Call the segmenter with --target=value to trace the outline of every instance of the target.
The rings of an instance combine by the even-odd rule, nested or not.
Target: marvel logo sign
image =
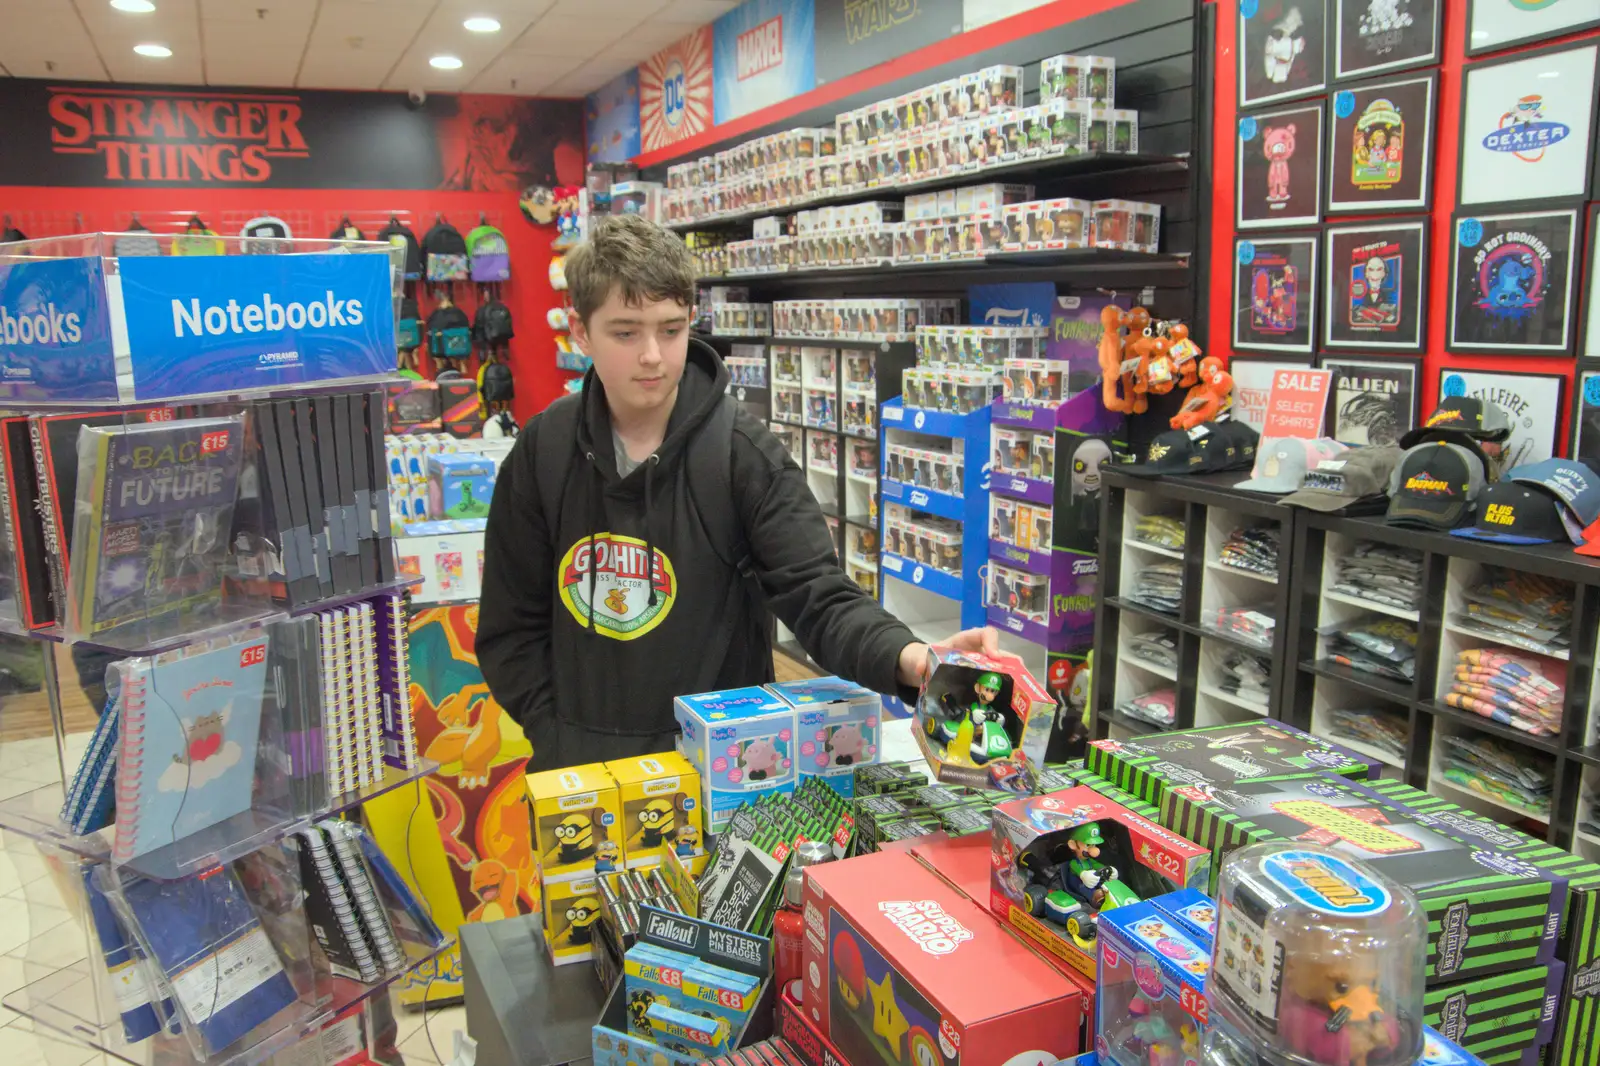
[[[783,61],[783,46],[782,17],[778,16],[739,35],[737,39],[736,58],[737,78],[741,81],[781,65]]]

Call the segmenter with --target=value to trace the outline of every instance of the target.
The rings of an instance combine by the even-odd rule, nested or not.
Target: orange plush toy
[[[1170,419],[1170,426],[1174,429],[1191,429],[1203,422],[1212,420],[1230,404],[1233,379],[1227,372],[1220,357],[1208,356],[1200,360],[1198,383],[1190,391],[1178,413]]]
[[[1102,374],[1102,397],[1104,405],[1108,411],[1125,412],[1124,401],[1120,389],[1123,354],[1123,341],[1121,333],[1125,316],[1124,312],[1114,304],[1108,304],[1102,311],[1102,334],[1098,349],[1098,361]]]
[[[1103,332],[1098,355],[1102,376],[1103,403],[1108,410],[1123,413],[1143,413],[1148,407],[1146,375],[1150,353],[1145,332],[1151,321],[1149,313],[1144,307],[1135,307],[1125,313],[1113,305],[1102,309]],[[1121,329],[1127,329],[1126,339],[1122,336]]]

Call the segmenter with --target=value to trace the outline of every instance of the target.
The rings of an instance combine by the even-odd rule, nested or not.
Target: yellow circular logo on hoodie
[[[676,577],[670,560],[658,547],[654,552],[654,566],[648,565],[646,543],[640,539],[602,532],[577,540],[564,555],[559,566],[561,599],[579,625],[588,629],[592,618],[594,631],[621,640],[631,640],[650,632],[669,614],[676,595]],[[591,602],[591,569],[593,573],[593,598]],[[649,602],[652,589],[655,593],[655,603]]]

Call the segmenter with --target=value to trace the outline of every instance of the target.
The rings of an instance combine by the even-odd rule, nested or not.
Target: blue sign
[[[1024,282],[1001,284],[981,284],[968,286],[970,321],[973,325],[1042,327],[1050,325],[1055,307],[1055,284],[1051,282]]]
[[[1268,878],[1300,902],[1314,909],[1341,916],[1365,916],[1382,912],[1391,902],[1390,892],[1382,883],[1354,864],[1338,856],[1307,850],[1286,850],[1271,854],[1262,859],[1262,869]]]
[[[713,59],[714,121],[720,124],[810,91],[815,87],[815,12],[813,0],[748,0],[713,22]]]
[[[136,399],[158,399],[212,391],[278,387],[322,380],[393,372],[396,357],[395,320],[388,256],[373,254],[288,254],[181,258],[125,258],[119,263]]]
[[[0,397],[10,400],[116,400],[117,390],[114,355],[102,264],[98,258],[67,258],[0,265]]]
[[[624,163],[641,153],[638,68],[634,66],[590,95],[586,100],[587,158],[590,163]]]

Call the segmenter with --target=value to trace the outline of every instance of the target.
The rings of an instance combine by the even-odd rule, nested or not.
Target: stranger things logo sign
[[[497,96],[436,96],[414,110],[402,94],[120,87],[9,79],[0,85],[0,184],[82,187],[427,188],[511,192],[533,184],[570,184],[581,180],[583,159],[582,102],[535,100]]]

